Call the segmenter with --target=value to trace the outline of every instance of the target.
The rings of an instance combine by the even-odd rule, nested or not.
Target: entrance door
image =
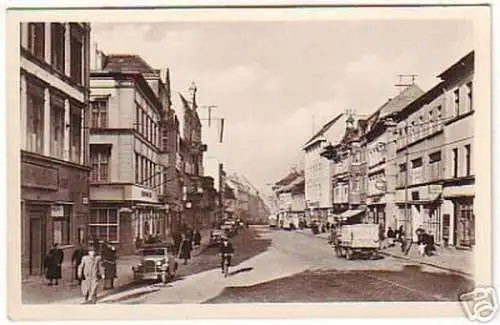
[[[43,266],[43,261],[45,254],[44,237],[45,237],[43,217],[43,212],[31,212],[29,215],[29,222],[30,240],[29,247],[30,269],[30,275],[41,275],[44,269]]]

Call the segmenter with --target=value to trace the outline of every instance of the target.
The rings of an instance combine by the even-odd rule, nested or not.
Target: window
[[[64,24],[58,23],[51,23],[51,63],[54,68],[60,72],[64,74],[65,70],[65,29]]]
[[[44,60],[45,56],[45,23],[28,23],[28,50],[39,59]]]
[[[98,99],[93,101],[92,101],[91,105],[92,109],[92,128],[107,128],[108,126],[108,100],[106,99]]]
[[[398,183],[399,186],[406,186],[407,180],[406,182],[407,172],[407,167],[406,163],[399,165]]]
[[[460,96],[459,89],[456,89],[454,92],[454,103],[455,115],[458,116],[460,115]]]
[[[63,158],[64,139],[65,117],[65,107],[64,98],[60,97],[55,94],[51,94],[50,99],[50,103],[51,107],[50,111],[51,117],[50,119],[51,123],[50,141],[51,147],[51,156],[61,158]]]
[[[111,243],[115,243],[119,241],[118,230],[119,222],[117,209],[91,209],[90,213],[89,232],[89,236],[92,238],[96,238],[99,240],[106,240]]]
[[[52,219],[53,239],[53,243],[57,243],[61,245],[66,245],[70,244],[71,240],[71,221],[70,223],[71,217],[71,206],[63,206],[63,216],[53,217]]]
[[[83,45],[83,32],[79,27],[72,23],[70,34],[71,32],[70,42],[71,54],[70,61],[71,59],[70,72],[72,80],[81,85],[82,83],[82,77],[83,57],[82,53]]]
[[[37,153],[43,154],[44,146],[44,115],[45,93],[44,87],[29,81],[27,85],[27,150]]]
[[[466,174],[464,175],[469,176],[471,175],[471,145],[469,144],[467,145],[465,145],[465,165],[466,171],[465,169]]]
[[[138,132],[140,132],[140,126],[141,110],[139,106],[137,104],[136,106],[136,120],[135,125],[137,133]]]
[[[429,155],[429,181],[433,181],[438,180],[441,178],[441,152],[439,151]]]
[[[93,182],[104,182],[109,181],[109,175],[110,167],[109,163],[111,151],[109,146],[97,145],[91,145],[91,165],[92,163],[91,180]]]
[[[135,183],[138,184],[140,180],[140,158],[139,154],[135,153]]]
[[[411,180],[411,184],[418,184],[423,182],[423,163],[422,158],[420,158],[412,160]]]
[[[458,245],[463,246],[467,246],[469,247],[475,245],[475,218],[473,208],[473,203],[472,199],[462,199],[456,203],[456,211],[458,212],[456,216],[458,220],[456,227],[457,228],[456,232],[457,236],[456,240]]]
[[[473,109],[473,87],[472,82],[470,82],[466,84],[467,90],[467,109],[468,111],[472,111]]]
[[[82,124],[81,111],[81,107],[72,103],[70,106],[70,160],[77,163],[80,163],[81,141]]]
[[[452,150],[453,168],[453,173],[452,177],[455,178],[459,177],[458,176],[458,149],[456,148]]]

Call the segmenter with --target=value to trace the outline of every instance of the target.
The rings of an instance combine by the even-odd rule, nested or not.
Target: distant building
[[[69,263],[73,248],[80,242],[85,241],[87,237],[86,225],[88,216],[88,136],[87,131],[88,123],[90,26],[86,23],[37,23],[28,22],[20,24],[20,69],[21,175],[21,274],[23,278],[32,275],[41,275],[44,270],[43,264],[45,255],[54,243],[58,243],[64,251],[66,258],[65,263]]]
[[[279,211],[278,215],[278,219],[282,227],[288,227],[292,222],[295,227],[299,227],[298,220],[304,220],[305,216],[305,182],[304,171],[300,171],[292,170],[286,177],[276,183],[273,187],[274,192],[277,198]]]
[[[333,175],[333,162],[322,157],[321,154],[326,147],[333,144],[338,144],[344,134],[347,115],[343,114],[339,114],[334,118],[323,126],[313,137],[306,142],[302,149],[304,152],[304,165],[306,212],[308,216],[314,219],[320,219],[325,223],[329,216],[333,216],[333,207],[334,203],[333,196],[333,185],[331,180]]]

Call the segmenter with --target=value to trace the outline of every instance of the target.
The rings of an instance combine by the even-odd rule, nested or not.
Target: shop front
[[[459,248],[471,248],[475,246],[476,242],[475,224],[476,224],[474,209],[474,189],[472,184],[467,186],[452,186],[444,188],[443,195],[448,208],[446,211],[447,215],[447,220],[446,229],[448,233],[448,238],[449,244]]]
[[[45,255],[55,243],[59,244],[65,255],[64,263],[71,262],[71,256],[75,247],[86,238],[86,226],[88,214],[88,189],[86,185],[88,169],[83,166],[25,152],[22,152],[21,179],[21,246],[21,274],[23,278],[33,275],[42,275],[44,270],[43,263]]]

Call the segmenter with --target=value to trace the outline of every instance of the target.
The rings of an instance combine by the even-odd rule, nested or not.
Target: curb
[[[125,294],[119,294],[108,296],[98,300],[98,303],[116,303],[133,298],[137,296],[153,293],[158,291],[162,288],[160,287],[145,287],[147,288],[143,288],[124,293]]]
[[[400,255],[390,253],[381,251],[379,251],[380,254],[388,256],[395,258],[400,259],[411,261],[419,264],[428,266],[444,270],[449,272],[454,273],[474,279],[472,278],[474,278],[473,274],[454,269],[442,266],[437,264],[426,262],[416,260],[409,257],[405,257]]]

